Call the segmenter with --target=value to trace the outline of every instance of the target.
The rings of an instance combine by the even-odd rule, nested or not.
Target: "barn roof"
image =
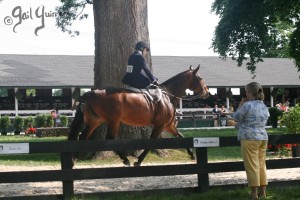
[[[256,77],[252,79],[253,75],[247,70],[245,66],[237,67],[237,63],[231,59],[223,60],[218,57],[207,56],[195,57],[171,56],[152,56],[153,71],[161,83],[162,82],[183,71],[188,69],[191,64],[194,68],[200,64],[200,74],[203,78],[207,86],[212,87],[242,87],[248,83],[254,81],[258,82],[265,87],[275,86],[284,87],[300,87],[299,73],[294,64],[293,60],[284,58],[264,58],[264,62],[257,64]],[[0,57],[0,87],[37,87],[92,87],[94,83],[94,56],[76,56],[54,55],[6,55],[2,54]]]
[[[191,65],[196,68],[200,63],[200,69],[199,74],[204,80],[207,86],[212,87],[243,87],[248,83],[254,81],[258,82],[265,87],[273,86],[288,87],[296,87],[300,86],[299,73],[296,68],[293,60],[284,58],[264,58],[264,62],[257,64],[257,68],[254,80],[252,74],[246,69],[245,65],[241,67],[237,67],[237,63],[229,58],[225,60],[218,57],[173,57],[162,56],[158,57],[153,57],[154,74],[158,76],[159,80],[164,80],[168,77],[186,70]]]
[[[0,55],[0,87],[72,87],[92,87],[94,78],[93,74],[94,58],[93,56],[86,56],[44,55]]]

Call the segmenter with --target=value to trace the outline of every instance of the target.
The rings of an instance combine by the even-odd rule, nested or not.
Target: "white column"
[[[71,89],[71,105],[73,106],[75,102],[75,101],[72,97],[72,95],[75,89],[73,86]],[[72,117],[75,117],[76,110],[77,109],[73,110],[72,115]]]
[[[230,105],[229,99],[226,95],[226,108],[229,109],[229,103]],[[226,87],[226,92],[229,91],[231,91],[229,90],[231,89]]]
[[[15,112],[16,112],[15,116],[18,116],[19,114],[19,113],[18,110],[19,112],[18,100],[15,94]],[[18,91],[18,88],[14,88],[15,92],[16,95]]]
[[[274,100],[272,95],[271,94],[274,88],[272,87],[270,87],[270,107],[274,107]]]
[[[180,99],[179,104],[179,108],[181,115],[183,113],[182,108],[183,108],[182,99]],[[182,116],[180,116],[180,119],[182,119]]]

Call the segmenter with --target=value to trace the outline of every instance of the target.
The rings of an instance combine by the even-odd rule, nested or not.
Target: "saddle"
[[[127,85],[126,86],[125,84],[124,89],[129,90],[136,93],[141,93],[145,95],[147,99],[156,103],[160,101],[162,97],[162,89],[158,88],[152,88],[151,84],[148,88],[142,89],[137,88]]]

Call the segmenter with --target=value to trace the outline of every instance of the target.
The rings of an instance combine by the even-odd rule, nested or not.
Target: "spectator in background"
[[[50,112],[51,115],[54,122],[54,128],[56,125],[56,119],[57,117],[56,110],[52,109]]]
[[[222,105],[221,108],[221,112],[220,110],[221,114],[220,119],[221,125],[222,127],[226,126],[226,125],[227,119],[226,121],[227,116],[226,113],[228,113],[227,108],[226,110],[225,106]]]
[[[56,127],[60,126],[61,123],[60,116],[58,108],[57,107],[55,111],[56,111],[55,125]]]
[[[283,104],[280,103],[276,104],[277,109],[282,110],[282,105]]]
[[[35,134],[36,132],[36,128],[34,128],[32,124],[28,124],[28,127],[26,131],[25,132],[26,135],[31,134]]]
[[[226,110],[225,106],[222,105],[221,107],[221,111],[219,112],[224,113],[228,113],[227,108]],[[226,115],[221,115],[224,116],[226,117]]]
[[[232,103],[231,103],[229,108],[229,112],[233,113],[234,112],[234,108]]]
[[[53,119],[56,118],[56,110],[52,109],[50,112],[51,116],[52,114]]]
[[[290,101],[288,99],[285,101],[285,105],[288,107],[290,107]]]
[[[220,113],[220,111],[217,104],[215,104],[213,109],[212,112],[216,114],[216,113]]]
[[[219,121],[218,123],[219,119],[219,115],[218,115],[220,112],[220,111],[217,104],[215,104],[213,109],[212,112],[212,113],[216,114],[214,117],[213,115],[214,119],[214,126],[217,127],[219,126]]]
[[[238,123],[237,127],[238,129],[238,139],[241,143],[241,150],[247,177],[249,187],[251,188],[250,199],[258,199],[259,197],[266,198],[266,187],[268,183],[266,171],[266,153],[268,141],[268,135],[265,128],[267,120],[270,115],[267,106],[263,103],[264,97],[263,89],[260,84],[256,82],[251,83],[247,84],[245,88],[246,92],[246,98],[243,98],[237,110],[233,115],[233,117]],[[260,190],[258,194],[258,189]]]
[[[288,112],[289,107],[284,103],[283,103],[281,107],[281,110],[285,112]]]

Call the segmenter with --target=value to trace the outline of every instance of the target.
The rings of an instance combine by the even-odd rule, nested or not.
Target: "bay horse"
[[[80,101],[76,111],[75,117],[70,127],[70,131],[68,137],[69,140],[78,140],[78,135],[80,140],[86,140],[90,138],[96,128],[101,124],[105,122],[107,123],[107,132],[106,139],[116,139],[119,129],[120,123],[121,123],[131,126],[143,126],[154,125],[150,137],[151,139],[158,138],[164,130],[176,137],[184,137],[176,128],[177,124],[175,120],[176,107],[181,99],[185,94],[186,89],[189,89],[199,94],[201,98],[206,98],[209,96],[209,92],[202,78],[197,73],[200,67],[200,64],[195,70],[190,65],[190,69],[179,74],[160,84],[159,86],[163,91],[163,96],[160,101],[156,102],[150,101],[141,93],[134,93],[123,88],[116,92],[109,92],[108,89],[94,90],[88,92],[83,95]],[[149,150],[145,149],[138,157],[138,161],[133,164],[136,166],[140,166]],[[122,160],[124,164],[130,166],[130,162],[124,153],[117,151],[117,153]],[[191,159],[195,159],[192,149],[187,149],[188,153],[191,157]],[[84,127],[83,132],[79,135],[82,127]]]

